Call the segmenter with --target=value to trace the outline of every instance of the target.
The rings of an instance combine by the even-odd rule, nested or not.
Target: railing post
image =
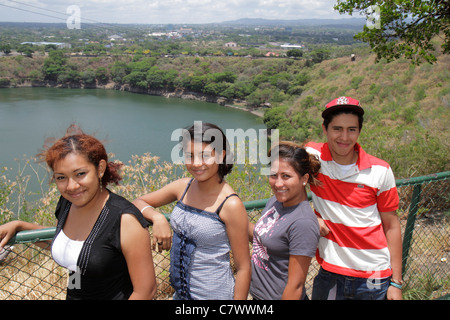
[[[418,207],[420,201],[421,191],[421,183],[414,186],[410,207],[406,225],[404,233],[403,243],[402,248],[403,246],[402,254],[403,258],[402,267],[402,275],[404,275],[406,271],[406,266],[410,248],[416,219],[417,215]]]

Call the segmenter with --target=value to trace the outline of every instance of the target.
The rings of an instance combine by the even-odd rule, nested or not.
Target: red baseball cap
[[[322,117],[324,118],[331,112],[335,110],[342,109],[349,109],[354,111],[363,116],[364,112],[364,111],[359,101],[353,98],[349,97],[342,96],[333,100],[327,104],[326,103],[325,109],[322,113]]]

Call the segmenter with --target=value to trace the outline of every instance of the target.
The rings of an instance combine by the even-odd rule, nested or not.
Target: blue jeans
[[[312,300],[385,300],[387,291],[390,284],[390,277],[378,279],[371,279],[346,276],[332,273],[320,268],[318,275],[314,279],[312,295]]]

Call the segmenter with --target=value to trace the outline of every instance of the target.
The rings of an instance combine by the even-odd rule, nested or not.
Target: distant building
[[[295,44],[291,44],[287,43],[279,46],[282,48],[287,49],[301,49],[305,47],[303,45]]]
[[[150,34],[147,35],[153,37],[166,38],[170,38],[175,39],[180,38],[183,36],[176,31],[171,31],[173,32],[153,32]]]
[[[110,41],[123,40],[123,37],[119,35],[112,35],[108,37],[110,38],[109,39]]]
[[[161,37],[169,35],[167,34],[169,33],[161,32],[151,32],[153,33],[149,34],[149,36],[157,37]]]
[[[28,44],[40,46],[51,45],[55,45],[57,48],[62,49],[68,48],[69,49],[71,48],[71,44],[69,43],[50,42],[23,42],[20,44]]]
[[[180,28],[179,31],[179,33],[183,35],[192,34],[193,32],[192,28]]]
[[[278,57],[279,55],[278,53],[274,52],[268,52],[264,55],[267,57]]]
[[[237,47],[237,44],[234,42],[227,42],[229,43],[225,43],[225,47],[232,48]]]

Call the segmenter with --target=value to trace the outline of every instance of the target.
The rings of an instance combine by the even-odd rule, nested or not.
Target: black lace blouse
[[[128,299],[131,294],[133,289],[125,258],[121,250],[120,239],[120,227],[122,214],[132,214],[136,217],[143,227],[148,228],[149,223],[132,203],[122,197],[110,192],[110,196],[86,240],[85,240],[77,261],[77,272],[70,271],[66,298],[69,300],[76,299],[92,299],[99,300],[122,299]],[[55,214],[58,222],[54,238],[55,239],[63,227],[71,205],[65,198],[61,197],[58,202]]]

